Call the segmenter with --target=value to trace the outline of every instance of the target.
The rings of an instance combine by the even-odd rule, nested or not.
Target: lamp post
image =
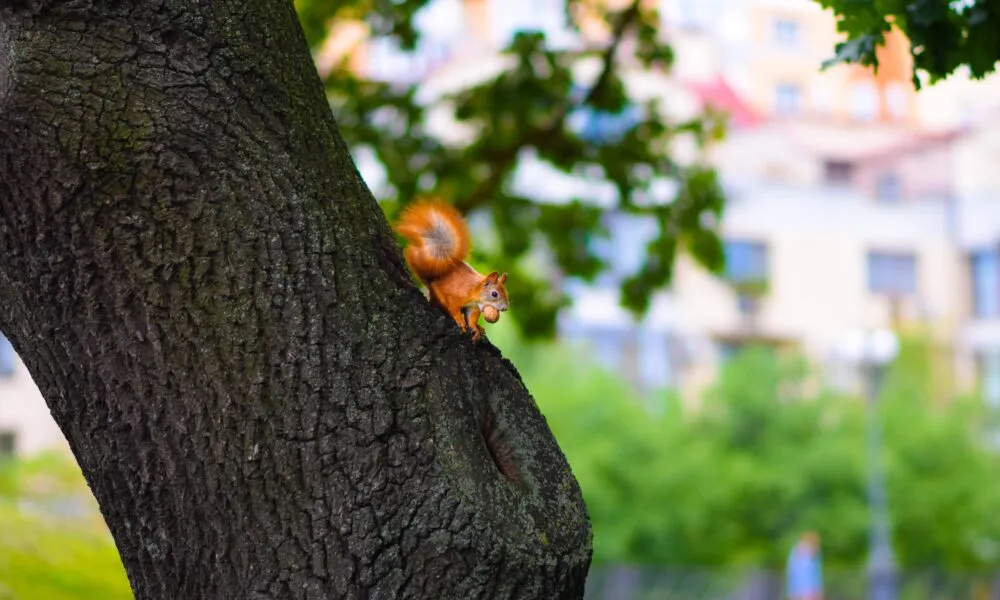
[[[842,340],[841,353],[844,358],[859,366],[864,376],[867,417],[867,439],[868,469],[867,494],[870,513],[870,527],[869,550],[867,566],[869,600],[895,600],[897,595],[896,576],[896,565],[892,547],[883,467],[881,458],[882,452],[881,428],[877,400],[885,367],[894,360],[898,352],[898,337],[890,330],[854,330],[848,332]]]

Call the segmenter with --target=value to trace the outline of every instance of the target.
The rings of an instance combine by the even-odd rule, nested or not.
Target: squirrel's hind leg
[[[472,337],[473,341],[478,341],[485,332],[482,326],[480,326],[478,322],[481,315],[481,310],[476,306],[463,308],[463,312],[466,322],[466,328],[463,328],[463,331],[472,331]]]

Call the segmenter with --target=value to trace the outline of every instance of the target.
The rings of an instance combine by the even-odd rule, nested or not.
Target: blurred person
[[[793,547],[788,558],[786,571],[787,579],[787,592],[789,600],[822,600],[822,572],[820,550],[820,540],[818,534],[814,532],[805,532]]]

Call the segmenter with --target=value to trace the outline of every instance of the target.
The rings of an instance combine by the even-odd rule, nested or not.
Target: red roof
[[[730,114],[730,124],[737,127],[744,127],[756,125],[762,120],[753,108],[738,95],[722,76],[717,76],[714,80],[704,81],[689,81],[684,84],[686,88],[694,93],[702,104]]]

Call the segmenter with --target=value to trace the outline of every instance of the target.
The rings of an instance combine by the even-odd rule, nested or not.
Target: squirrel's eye
[[[497,291],[493,291],[491,294],[493,298],[497,298],[498,297],[498,293]]]

